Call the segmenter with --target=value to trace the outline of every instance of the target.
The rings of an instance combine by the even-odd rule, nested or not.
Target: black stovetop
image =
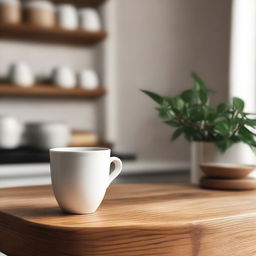
[[[41,163],[49,163],[50,160],[49,155],[49,150],[41,150],[33,148],[25,147],[19,147],[21,148],[7,150],[9,149],[0,149],[0,164],[10,164]],[[114,152],[111,154],[118,157],[122,160],[135,160],[136,156],[133,154],[120,154],[116,152]]]

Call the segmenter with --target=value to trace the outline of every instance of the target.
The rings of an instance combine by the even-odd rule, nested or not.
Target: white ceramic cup
[[[59,87],[68,89],[73,88],[76,86],[76,77],[75,73],[71,68],[63,66],[62,66],[55,68],[53,72],[53,80],[56,86],[57,85]]]
[[[11,65],[9,71],[9,80],[14,84],[23,87],[28,87],[33,86],[34,82],[34,76],[30,68],[26,63],[22,62],[18,62]]]
[[[86,89],[94,89],[98,88],[99,84],[99,79],[97,73],[93,70],[87,69],[89,70],[82,70],[78,75],[78,83],[81,88]]]
[[[78,214],[87,214],[95,212],[103,200],[106,190],[110,184],[120,173],[122,169],[122,163],[120,159],[116,157],[110,157],[110,149],[104,148],[70,148],[56,148],[50,150],[50,156],[51,176],[54,193],[59,206],[66,212]],[[115,167],[113,171],[110,174],[110,167],[111,163],[114,163]]]
[[[57,22],[59,26],[65,29],[71,29],[69,30],[77,29],[78,27],[78,15],[77,10],[73,5],[69,4],[62,4],[57,7]]]
[[[101,28],[101,23],[100,18],[98,13],[95,9],[91,8],[83,8],[79,10],[79,19],[80,27],[85,30],[90,31],[99,31]]]

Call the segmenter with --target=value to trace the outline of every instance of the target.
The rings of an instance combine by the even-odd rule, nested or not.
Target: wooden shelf
[[[53,85],[42,85],[38,84],[28,88],[24,88],[9,84],[0,84],[0,96],[29,96],[50,97],[67,97],[88,98],[95,98],[103,96],[106,92],[104,88],[100,87],[96,89],[92,90],[87,90],[79,88],[67,89],[65,89],[59,88]]]
[[[104,39],[107,35],[105,31],[103,30],[95,32],[86,31],[81,29],[73,30],[68,30],[57,27],[49,28],[40,27],[36,26],[32,26],[28,24],[0,24],[0,39],[9,39],[25,41],[29,41],[49,43],[67,44],[76,45],[92,45],[97,43]]]
[[[82,7],[89,6],[96,7],[103,4],[106,1],[104,0],[53,0],[53,2],[57,4],[66,3],[72,4],[78,7]]]
[[[51,1],[55,3],[56,4],[60,4],[65,3],[72,4],[78,7],[85,7],[87,6],[96,7],[103,4],[106,1],[104,0],[53,0]],[[22,0],[22,2],[26,2],[31,0]]]

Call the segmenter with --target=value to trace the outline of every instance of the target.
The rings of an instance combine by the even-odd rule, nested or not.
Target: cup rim
[[[51,147],[50,152],[65,153],[79,153],[84,154],[93,153],[97,153],[110,151],[110,148],[102,147],[62,147],[58,148],[52,148]]]

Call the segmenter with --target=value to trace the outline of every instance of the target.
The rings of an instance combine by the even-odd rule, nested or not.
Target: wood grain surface
[[[54,85],[40,84],[35,84],[34,86],[26,88],[13,85],[14,84],[4,84],[0,83],[0,96],[9,96],[36,97],[55,97],[55,98],[59,97],[64,98],[62,97],[71,98],[78,98],[93,99],[98,98],[104,95],[105,95],[106,91],[103,87],[99,86],[98,88],[90,90],[88,90],[77,87],[70,89],[61,88]]]
[[[94,45],[106,38],[107,34],[104,30],[93,32],[95,31],[86,31],[81,29],[71,30],[64,29],[57,27],[48,28],[30,25],[20,23],[22,24],[0,24],[0,39],[8,39],[26,41],[61,44],[86,46]]]
[[[57,205],[50,187],[35,187],[0,189],[0,250],[12,256],[49,255],[83,255],[126,256],[130,255],[141,256],[160,255],[191,256],[256,256],[256,191],[224,191],[204,190],[188,185],[156,185],[134,184],[132,185],[112,185],[109,189],[101,206],[95,214],[87,215],[70,215],[62,213]]]
[[[72,4],[78,7],[84,7],[89,6],[96,7],[102,4],[104,4],[105,0],[50,0],[56,4],[61,4],[65,3]],[[22,2],[25,2],[30,1],[32,0],[22,0]]]
[[[105,0],[53,0],[53,2],[57,4],[67,3],[71,4],[70,3],[76,6],[80,7],[91,6],[96,7],[100,5],[104,4]]]
[[[204,188],[216,189],[229,190],[255,190],[256,188],[256,179],[254,178],[249,178],[251,177],[240,179],[223,179],[206,177],[202,177],[200,181],[200,185]]]

